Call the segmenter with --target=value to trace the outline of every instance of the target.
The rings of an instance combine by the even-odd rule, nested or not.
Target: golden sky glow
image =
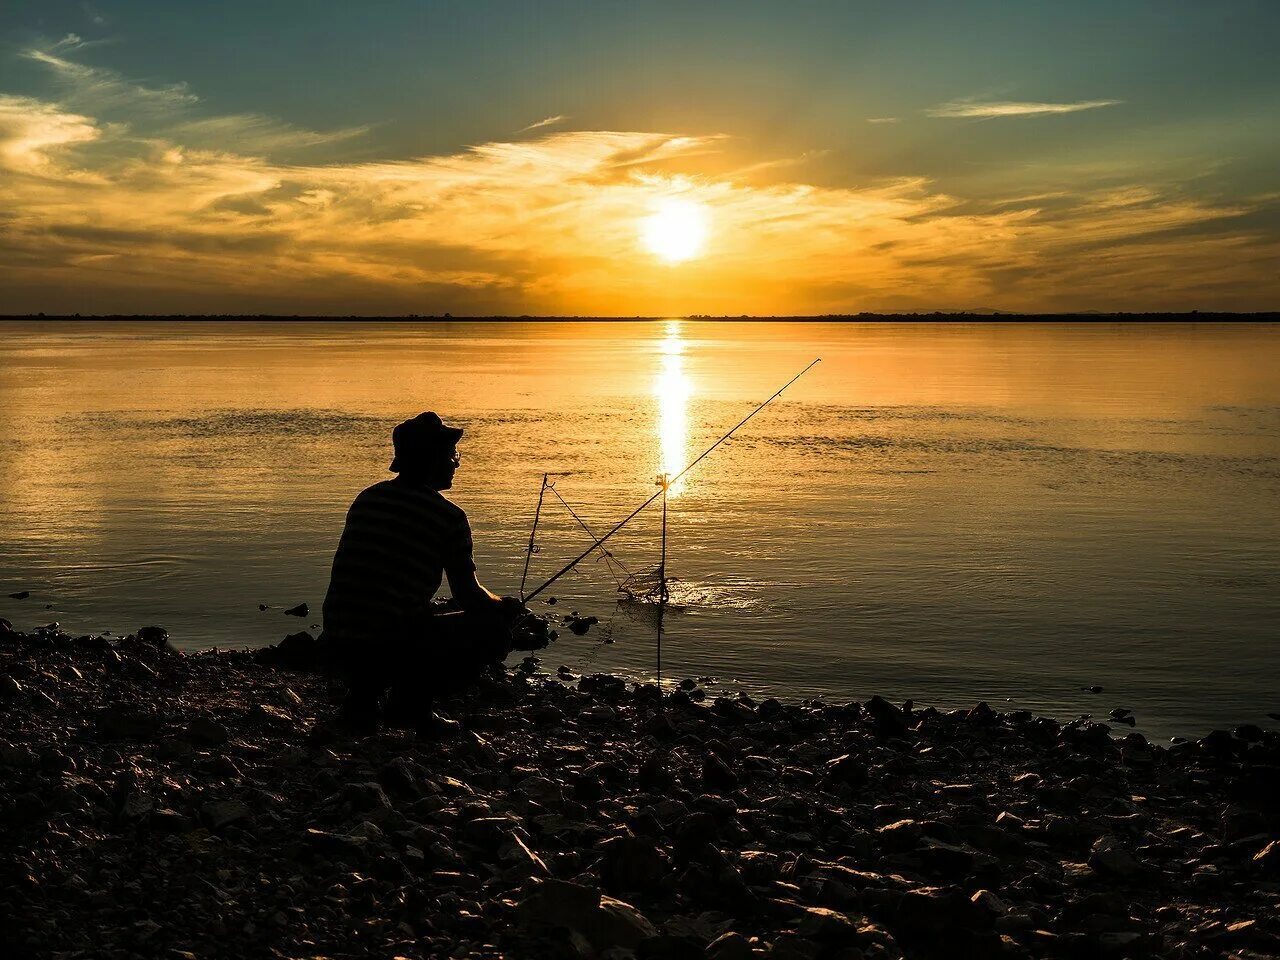
[[[398,159],[341,159],[365,128],[313,132],[256,114],[192,115],[193,94],[184,85],[146,86],[76,61],[78,40],[70,39],[27,55],[58,78],[59,96],[0,95],[0,286],[6,311],[545,314],[575,315],[816,314],[884,310],[1261,309],[1275,303],[1278,243],[1257,225],[1275,198],[1226,199],[1190,190],[1196,173],[1173,174],[1150,165],[1079,165],[1055,175],[1054,188],[975,197],[946,192],[925,175],[882,176],[843,182],[805,176],[813,157],[772,156],[767,146],[715,132],[577,129],[557,114],[515,134],[445,154]],[[1115,109],[1115,100],[1054,105],[1021,102],[945,104],[929,116],[999,123],[1060,122],[1019,118]]]

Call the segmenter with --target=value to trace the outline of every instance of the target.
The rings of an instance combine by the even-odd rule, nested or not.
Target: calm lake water
[[[1280,328],[1266,326],[764,323],[660,322],[638,323],[10,324],[0,328],[0,614],[23,628],[56,620],[73,633],[164,625],[184,649],[263,644],[316,622],[344,512],[358,490],[387,476],[390,427],[429,408],[467,428],[453,497],[472,517],[482,581],[500,593],[517,591],[542,472],[560,472],[555,489],[591,526],[606,529],[654,492],[654,475],[679,468],[816,356],[824,361],[689,475],[669,502],[669,573],[679,578],[663,641],[664,678],[711,677],[730,689],[841,701],[878,694],[925,704],[1019,706],[1065,718],[1127,706],[1150,735],[1196,735],[1280,710]],[[654,619],[615,600],[616,583],[603,563],[591,559],[549,591],[560,602],[539,611],[599,616],[601,624],[544,652],[544,666],[653,676]],[[549,494],[529,580],[535,586],[590,542],[562,505]],[[636,572],[658,563],[658,513],[650,510],[612,541],[617,560]],[[305,600],[314,613],[302,622],[281,610]]]

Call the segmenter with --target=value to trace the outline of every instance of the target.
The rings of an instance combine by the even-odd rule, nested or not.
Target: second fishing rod
[[[566,564],[551,577],[531,592],[521,597],[522,602],[528,603],[573,569],[643,511],[664,496],[668,489],[682,478],[718,447],[726,441],[739,429],[822,360],[816,358],[802,370],[785,383],[767,399],[761,403],[674,476],[664,478],[657,491],[603,535],[599,537],[584,551]]]

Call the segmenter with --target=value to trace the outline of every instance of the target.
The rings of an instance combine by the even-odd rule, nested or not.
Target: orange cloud
[[[151,90],[50,55],[72,87],[64,102],[0,96],[0,245],[14,255],[0,259],[0,288],[35,310],[56,290],[100,291],[104,302],[136,304],[133,310],[219,311],[259,302],[278,312],[294,301],[300,312],[463,311],[613,315],[688,313],[824,313],[879,309],[991,306],[1014,309],[1167,307],[1230,294],[1258,304],[1275,295],[1276,282],[1264,260],[1275,255],[1275,238],[1230,226],[1255,206],[1193,197],[1174,185],[1094,188],[1086,181],[1049,194],[979,201],[944,194],[923,178],[901,178],[841,187],[796,183],[789,163],[759,162],[719,177],[683,175],[681,166],[726,146],[722,136],[629,131],[550,131],[532,139],[485,143],[451,155],[368,163],[285,161],[279,155],[356,138],[362,131],[309,132],[257,116],[194,117],[184,89]],[[709,210],[711,228],[705,255],[675,267],[661,263],[641,245],[640,225],[659,200],[676,194]],[[103,96],[117,109],[136,99],[142,120],[107,123],[65,103],[90,104]]]

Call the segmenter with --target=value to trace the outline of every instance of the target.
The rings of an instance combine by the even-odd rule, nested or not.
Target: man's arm
[[[446,568],[446,573],[453,598],[468,612],[491,612],[497,609],[502,602],[502,598],[491,592],[479,582],[475,570],[468,567],[451,569]]]
[[[481,613],[499,617],[508,622],[514,622],[528,611],[517,597],[498,597],[479,582],[475,571],[467,567],[459,569],[445,568],[453,598],[462,606],[463,610],[472,613]]]

